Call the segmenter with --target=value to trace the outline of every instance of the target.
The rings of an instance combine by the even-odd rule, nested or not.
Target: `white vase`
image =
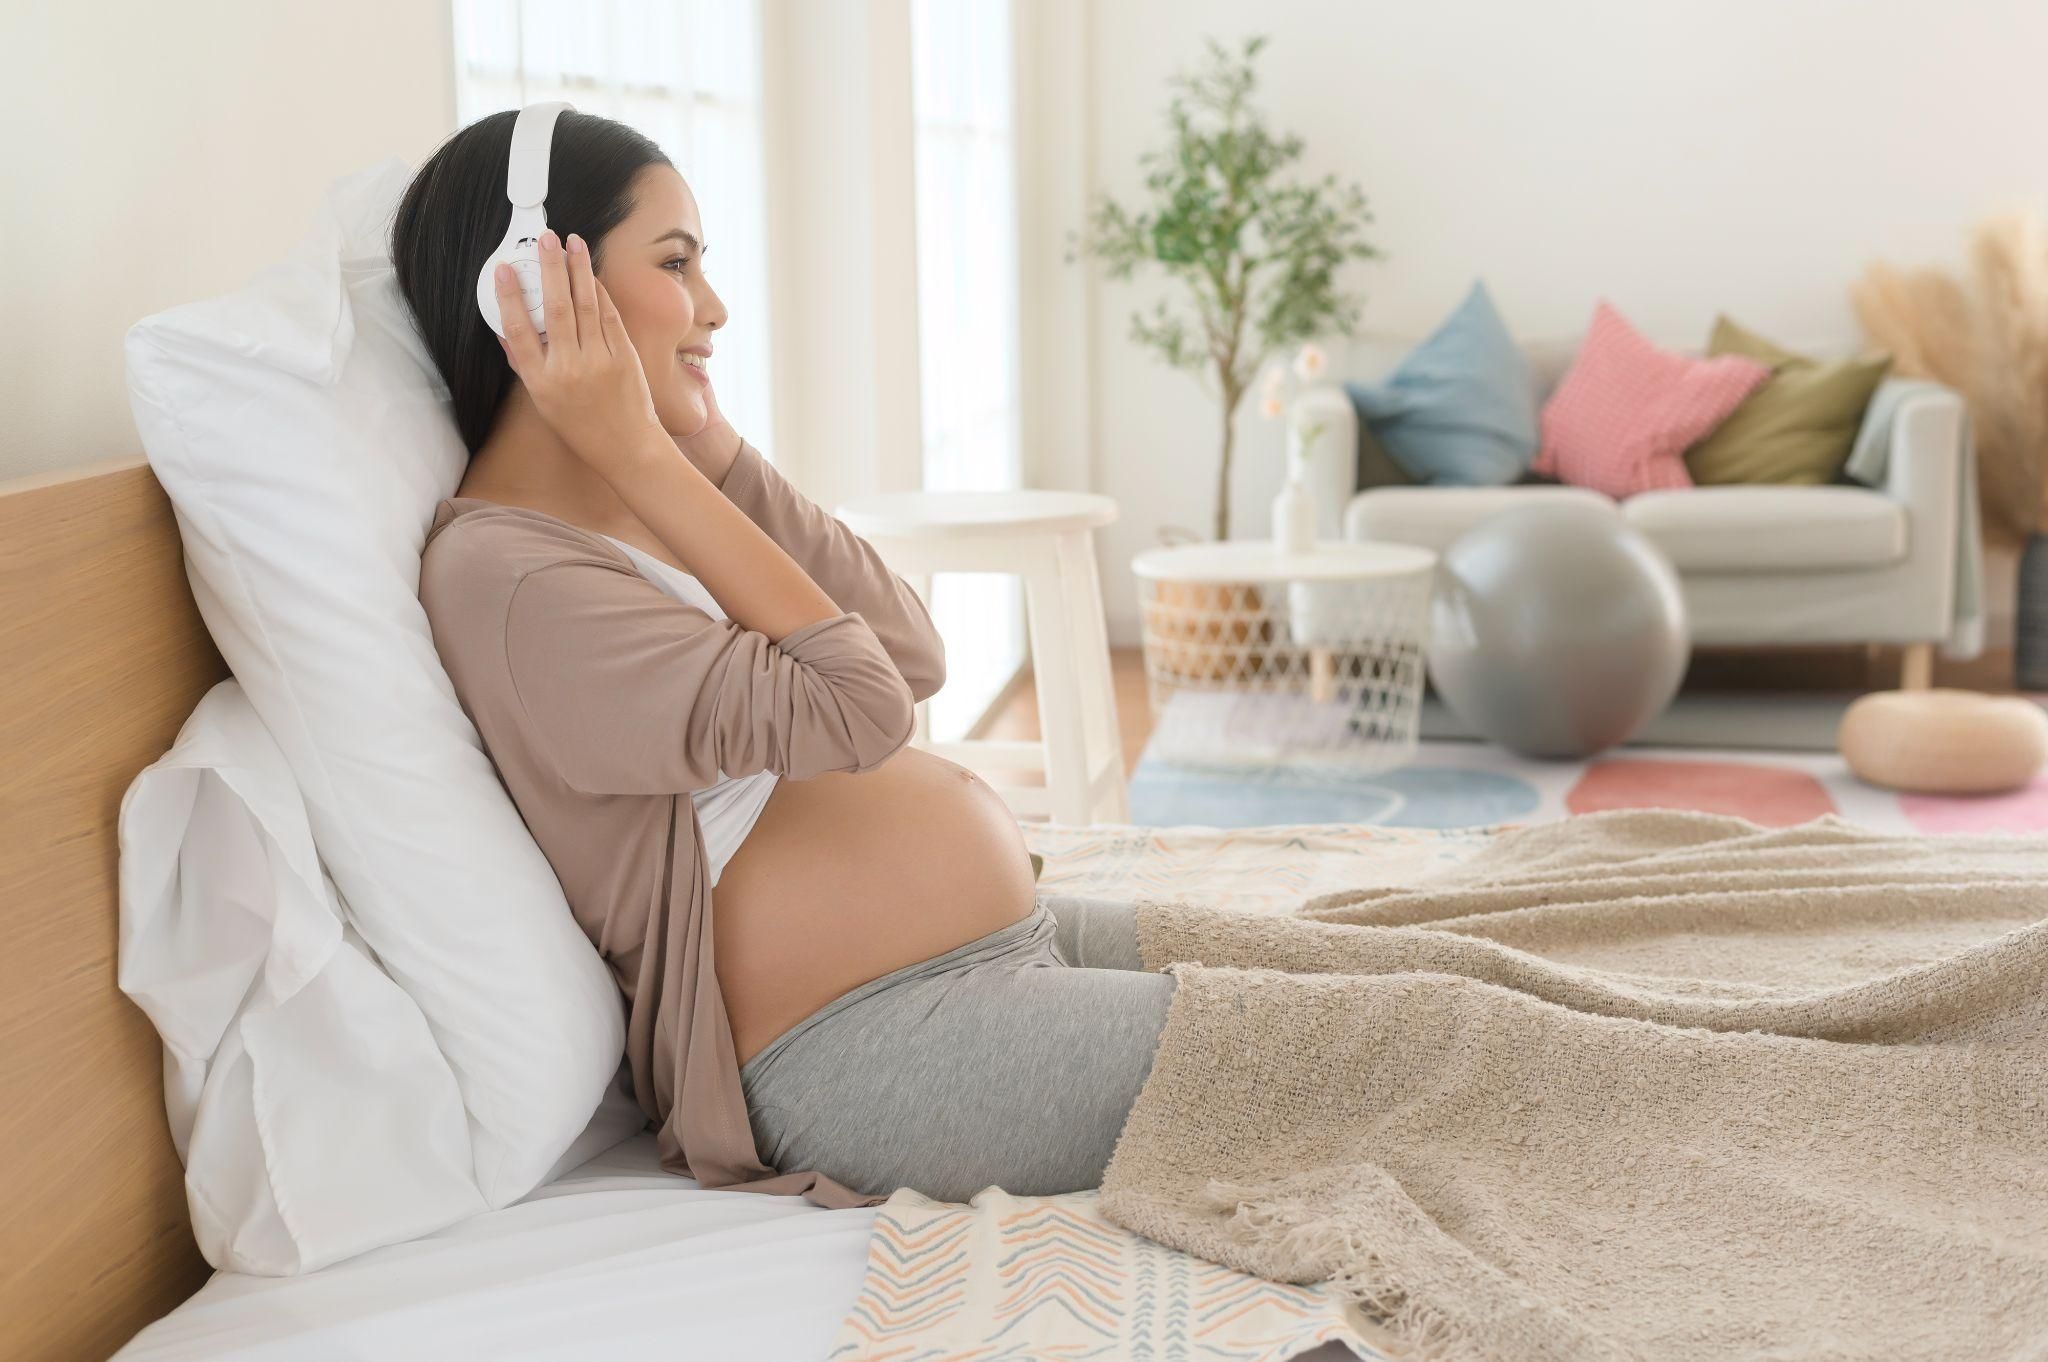
[[[1317,530],[1317,507],[1315,495],[1302,475],[1302,462],[1298,435],[1290,426],[1288,437],[1287,477],[1280,491],[1273,500],[1271,536],[1276,552],[1290,554],[1311,553],[1315,546]]]

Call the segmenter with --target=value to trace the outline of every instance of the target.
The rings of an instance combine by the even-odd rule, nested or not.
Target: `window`
[[[1009,0],[912,0],[912,65],[915,154],[923,485],[928,490],[994,490],[1018,487],[1021,479],[1012,19]],[[1024,626],[1020,583],[1011,576],[942,573],[933,583],[931,607],[948,651],[948,681],[929,709],[933,739],[960,738],[1008,682],[1024,658]]]
[[[720,407],[744,437],[764,451],[773,451],[761,95],[759,0],[456,0],[454,30],[458,127],[497,111],[555,98],[629,125],[655,141],[693,188],[711,249],[705,268],[731,314],[716,341],[715,379]]]

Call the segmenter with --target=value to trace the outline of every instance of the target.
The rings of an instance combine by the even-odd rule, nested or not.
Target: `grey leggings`
[[[1014,1195],[1051,1195],[1098,1186],[1132,1103],[1149,1073],[1176,979],[1142,969],[1131,904],[1041,894],[1031,914],[1016,923],[858,986],[797,1023],[742,1066],[741,1079],[760,1156],[780,1169],[814,1168],[870,1196],[908,1186],[938,1200],[964,1202],[991,1183]]]

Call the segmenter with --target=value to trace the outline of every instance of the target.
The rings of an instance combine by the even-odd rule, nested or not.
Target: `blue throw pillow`
[[[1386,378],[1375,384],[1346,383],[1346,389],[1390,458],[1417,482],[1433,485],[1502,485],[1514,483],[1531,466],[1539,445],[1538,410],[1526,358],[1507,330],[1483,283],[1476,283],[1461,305]]]

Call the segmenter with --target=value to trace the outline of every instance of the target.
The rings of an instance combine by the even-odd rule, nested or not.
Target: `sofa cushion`
[[[1513,340],[1482,283],[1476,283],[1459,307],[1380,382],[1345,385],[1384,451],[1415,481],[1440,486],[1485,486],[1511,483],[1529,465],[1537,446],[1536,404],[1525,353]]]
[[[1694,482],[1700,486],[1735,484],[1824,485],[1837,481],[1873,395],[1892,363],[1888,355],[1821,361],[1785,350],[1722,316],[1717,318],[1708,347],[1709,355],[1740,354],[1771,366],[1773,376],[1735,410],[1711,435],[1685,452],[1684,460]]]
[[[1345,536],[1352,541],[1381,541],[1415,545],[1441,551],[1482,520],[1501,511],[1533,505],[1587,503],[1614,510],[1614,501],[1588,489],[1564,486],[1530,485],[1492,488],[1452,487],[1383,487],[1359,494],[1346,508]]]
[[[1900,561],[1906,556],[1908,527],[1904,506],[1880,493],[1851,487],[1778,487],[1750,485],[1643,493],[1622,503],[1621,514],[1669,556],[1679,571],[1752,572],[1865,568]]]
[[[1681,455],[1718,426],[1771,374],[1768,366],[1740,355],[1700,359],[1652,344],[1604,300],[1598,304],[1580,353],[1540,413],[1541,449],[1532,466],[1536,470],[1620,499],[1655,489],[1685,488],[1693,484]]]

